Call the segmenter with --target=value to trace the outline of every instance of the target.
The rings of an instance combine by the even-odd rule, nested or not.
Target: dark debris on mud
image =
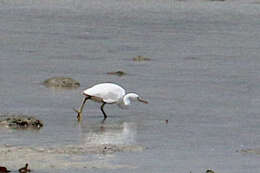
[[[107,72],[107,74],[112,75],[119,76],[120,77],[125,75],[127,74],[123,71],[119,70],[120,71],[111,72]]]

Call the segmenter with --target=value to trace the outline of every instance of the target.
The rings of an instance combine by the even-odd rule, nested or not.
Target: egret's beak
[[[139,99],[137,100],[146,104],[148,104],[148,101],[141,99],[143,98],[138,97],[137,99]]]

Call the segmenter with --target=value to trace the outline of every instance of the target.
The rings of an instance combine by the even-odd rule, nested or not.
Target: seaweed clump
[[[42,121],[38,119],[33,116],[24,115],[20,114],[19,115],[11,114],[3,114],[5,115],[0,115],[0,125],[2,125],[13,128],[27,128],[39,129],[44,126]]]
[[[151,59],[147,57],[141,56],[137,56],[133,58],[133,61],[141,62],[142,61],[150,61]]]

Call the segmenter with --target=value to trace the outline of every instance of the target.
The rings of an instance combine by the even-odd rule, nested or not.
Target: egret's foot
[[[82,116],[82,113],[76,109],[74,107],[73,109],[78,115],[77,116],[77,120],[80,121]]]
[[[106,119],[105,117],[101,122],[101,124],[104,124]]]
[[[78,113],[77,118],[78,121],[81,121],[81,117],[82,117],[80,113]]]

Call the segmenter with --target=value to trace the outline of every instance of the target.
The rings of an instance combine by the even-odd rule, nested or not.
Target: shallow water
[[[80,155],[60,156],[64,160],[74,163],[95,160],[101,164],[108,162],[113,165],[129,165],[125,167],[116,167],[112,172],[184,172],[204,172],[209,168],[221,173],[239,173],[260,172],[259,156],[252,154],[242,154],[236,151],[246,148],[257,148],[260,144],[260,115],[260,92],[259,77],[260,69],[259,28],[260,6],[258,1],[238,1],[234,0],[222,2],[195,1],[115,0],[106,1],[102,0],[91,1],[71,0],[54,1],[40,0],[27,1],[0,0],[0,79],[1,83],[0,92],[1,113],[20,113],[34,115],[44,121],[45,125],[40,131],[29,131],[0,128],[0,145],[7,144],[17,146],[44,147],[57,147],[70,145],[101,144],[128,144],[148,147],[142,152],[121,152],[110,155]],[[96,83],[108,81],[120,84],[128,90],[137,92],[149,101],[149,105],[135,104],[127,110],[120,110],[117,106],[109,105],[104,108],[109,116],[105,124],[101,124],[102,116],[98,103],[88,102],[84,110],[84,121],[78,125],[72,108],[80,105],[82,98],[80,91]],[[57,90],[44,87],[41,82],[52,76],[69,76],[81,82],[81,88],[74,90]],[[36,172],[97,172],[103,172],[114,167],[94,168],[84,168],[84,164],[69,167],[64,170],[59,167],[43,166],[38,168],[34,159],[27,161]],[[151,61],[135,62],[131,59],[138,55],[149,57]],[[127,75],[120,77],[105,74],[109,72],[123,70]],[[6,160],[2,165],[19,166],[11,160]]]

